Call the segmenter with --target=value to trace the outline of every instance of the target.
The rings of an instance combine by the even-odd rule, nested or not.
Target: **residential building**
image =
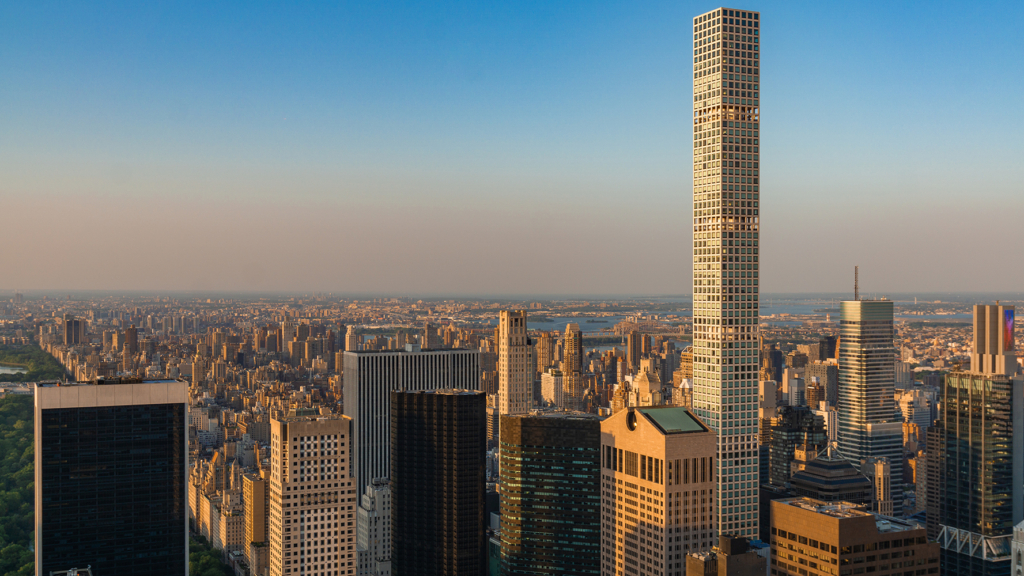
[[[721,532],[754,539],[758,533],[758,469],[755,458],[726,457],[727,454],[754,454],[757,450],[757,389],[759,365],[759,269],[760,199],[759,187],[760,93],[760,13],[752,11],[720,8],[693,19],[694,56],[693,73],[693,221],[694,375],[693,406],[697,415],[718,434],[717,525]]]
[[[242,486],[245,520],[243,547],[243,553],[252,574],[259,576],[266,574],[268,569],[269,551],[267,539],[267,526],[269,507],[269,492],[267,488],[267,483],[259,474],[243,474],[242,479]]]
[[[709,551],[717,536],[716,513],[716,434],[689,410],[677,407],[626,408],[601,422],[602,468],[602,522],[601,573],[606,576],[683,576],[686,570],[685,559],[687,553]],[[755,506],[756,498],[748,497],[743,500],[744,506]]]
[[[533,386],[535,366],[531,352],[532,343],[527,334],[527,313],[523,310],[515,311],[501,310],[499,318],[498,359],[498,408],[500,414],[520,414],[529,411],[533,405]]]
[[[322,415],[313,409],[292,410],[286,417],[271,420],[271,449],[269,485],[269,576],[312,574],[330,576],[355,575],[357,567],[354,508],[356,501],[355,479],[352,474],[352,418],[340,415]]]
[[[98,380],[94,383],[36,385],[34,421],[35,551],[35,573],[46,574],[90,566],[95,574],[188,574],[188,383],[175,381]]]

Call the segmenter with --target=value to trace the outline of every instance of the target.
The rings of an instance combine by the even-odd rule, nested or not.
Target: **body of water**
[[[0,365],[0,374],[18,374],[25,373],[28,371],[25,369],[20,367]]]

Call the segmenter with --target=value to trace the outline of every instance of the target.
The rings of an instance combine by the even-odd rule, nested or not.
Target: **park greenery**
[[[233,576],[234,573],[230,567],[221,561],[222,554],[221,550],[213,548],[203,536],[194,534],[190,537],[189,548],[189,574],[193,576]]]
[[[25,395],[9,395],[0,399],[0,574],[7,576],[32,576],[34,572],[34,559],[32,550],[34,510],[33,397]]]
[[[65,370],[58,361],[35,344],[21,345],[11,344],[13,345],[0,345],[0,365],[21,367],[28,370],[24,373],[12,374],[0,374],[0,382],[36,382],[48,380],[62,380],[65,376]]]

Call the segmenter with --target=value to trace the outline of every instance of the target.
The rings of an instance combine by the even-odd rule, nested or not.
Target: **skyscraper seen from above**
[[[693,405],[696,413],[719,434],[718,528],[721,532],[753,538],[758,534],[757,391],[759,362],[758,337],[758,309],[760,209],[759,155],[760,151],[760,13],[722,7],[693,19],[693,214],[694,384]]]

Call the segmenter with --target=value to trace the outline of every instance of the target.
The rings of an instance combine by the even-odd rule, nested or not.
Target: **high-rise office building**
[[[538,374],[542,374],[549,368],[554,366],[554,360],[555,338],[552,332],[542,331],[536,343],[536,352],[537,366],[536,370]]]
[[[72,346],[85,343],[85,331],[86,321],[81,319],[76,318],[70,314],[64,314],[63,319],[63,340],[65,346]]]
[[[757,495],[758,469],[754,457],[757,448],[759,225],[759,64],[760,21],[758,12],[721,8],[694,18],[693,213],[694,382],[693,405],[696,412],[719,435],[718,524],[721,532],[752,538],[758,535]]]
[[[841,343],[839,347],[838,390],[838,446],[840,453],[862,469],[868,477],[874,477],[874,466],[870,459],[885,458],[891,463],[891,490],[894,515],[902,516],[902,466],[895,465],[903,460],[903,422],[894,416],[895,400],[893,302],[886,300],[855,300],[841,302]]]
[[[341,415],[324,416],[311,409],[305,409],[271,421],[271,459],[269,483],[269,576],[284,576],[300,574],[314,574],[327,576],[354,575],[357,569],[354,508],[356,499],[351,456],[352,419]]]
[[[46,574],[91,566],[94,574],[188,574],[188,403],[188,384],[176,381],[139,381],[120,383],[99,381],[95,384],[39,385],[35,388],[35,573]]]
[[[1014,526],[1024,520],[1024,415],[1024,378],[1019,374],[1014,341],[1014,306],[976,305],[974,309],[974,338],[969,371],[953,371],[945,376],[941,416],[937,422],[944,447],[941,456],[939,482],[939,542],[942,548],[942,573],[972,576],[1009,576],[1011,569],[1010,545]]]
[[[626,351],[627,367],[630,374],[635,374],[639,368],[641,356],[641,334],[636,330],[631,330],[626,337]]]
[[[923,525],[865,512],[859,505],[843,502],[828,503],[808,498],[796,498],[771,501],[771,576],[833,576],[847,569],[854,573],[873,573],[905,576],[939,574],[939,551],[937,543],[929,543]]]
[[[601,540],[601,493],[600,468],[601,424],[596,415],[570,412],[539,412],[526,415],[502,416],[500,448],[501,575],[600,574]]]
[[[398,576],[484,576],[487,565],[487,551],[485,545],[485,453],[486,447],[485,394],[477,390],[391,391],[391,428],[392,570]]]
[[[527,335],[527,311],[513,311],[501,310],[499,318],[498,358],[498,408],[500,414],[520,414],[529,411],[533,404],[533,386],[535,366],[531,352],[532,343]]]
[[[562,370],[563,380],[563,407],[573,410],[583,410],[585,390],[583,375],[584,370],[583,363],[584,355],[582,341],[582,333],[577,323],[568,323],[566,329],[564,337]]]
[[[452,388],[480,390],[480,352],[475,350],[421,350],[418,345],[408,345],[404,351],[346,351],[344,355],[344,373],[343,380],[344,414],[354,420],[353,453],[357,478],[357,493],[362,494],[374,478],[387,478],[390,472],[390,392],[399,390],[410,391]]]
[[[716,434],[687,409],[679,407],[648,407],[624,409],[601,422],[602,466],[602,528],[601,573],[606,576],[685,576],[685,554],[710,550],[716,538]]]
[[[777,415],[770,420],[767,439],[769,462],[769,477],[761,479],[781,488],[789,482],[793,471],[794,454],[797,446],[808,445],[808,449],[814,447],[819,450],[826,448],[826,437],[823,419],[812,412],[809,408],[803,407],[782,406],[778,408]]]

